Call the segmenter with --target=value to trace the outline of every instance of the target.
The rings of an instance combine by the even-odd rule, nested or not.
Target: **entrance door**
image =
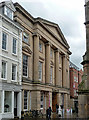
[[[57,93],[52,93],[52,108],[53,112],[56,112],[56,108],[57,100]]]
[[[18,116],[17,115],[17,92],[15,92],[14,95],[14,117]]]

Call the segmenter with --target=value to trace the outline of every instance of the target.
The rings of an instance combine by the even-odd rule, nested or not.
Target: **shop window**
[[[27,110],[28,108],[28,91],[25,90],[24,93],[24,109]]]
[[[12,92],[10,91],[5,91],[4,96],[4,112],[11,112],[12,110]]]

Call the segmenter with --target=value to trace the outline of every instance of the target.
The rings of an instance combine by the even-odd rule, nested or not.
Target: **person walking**
[[[47,115],[46,115],[48,119],[49,120],[51,119],[51,114],[52,110],[50,106],[49,107],[46,112]]]

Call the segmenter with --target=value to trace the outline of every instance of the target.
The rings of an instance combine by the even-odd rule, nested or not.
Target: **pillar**
[[[31,106],[32,110],[40,110],[40,98],[41,96],[40,91],[32,91],[31,94],[32,95],[31,99],[32,103]]]
[[[63,77],[63,82],[62,80],[63,84],[62,82],[63,87],[66,87],[66,57],[67,56],[63,55],[63,64],[62,69],[63,69],[62,73]]]
[[[21,100],[21,90],[17,95],[17,114],[19,117],[20,119],[21,117],[21,103],[22,105]]]
[[[50,42],[46,43],[46,47],[45,58],[46,61],[45,62],[46,66],[45,71],[46,74],[45,75],[46,84],[50,84],[50,43],[48,43]]]
[[[12,91],[12,114],[14,114],[14,91]]]
[[[2,90],[2,113],[4,113],[4,90]]]
[[[34,56],[33,61],[33,74],[34,76],[33,75],[34,81],[35,82],[39,81],[39,76],[38,72],[39,68],[39,36],[40,35],[36,34],[32,37],[34,37],[34,41],[33,54],[33,58]]]

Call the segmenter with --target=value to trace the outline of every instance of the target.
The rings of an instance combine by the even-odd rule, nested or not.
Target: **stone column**
[[[40,81],[39,80],[39,76],[38,72],[39,68],[38,69],[39,65],[39,36],[40,35],[36,34],[32,37],[34,37],[34,41],[33,54],[33,58],[34,56],[33,61],[33,74],[34,82]]]
[[[22,111],[24,111],[24,90],[22,90]]]
[[[59,106],[62,105],[62,100],[61,93],[57,93],[57,104],[59,104]]]
[[[67,104],[67,94],[64,94],[64,109],[66,110],[68,105]]]
[[[14,91],[12,91],[12,114],[14,114]]]
[[[48,43],[50,42],[46,43],[46,47],[45,56],[45,66],[46,64],[45,73],[46,73],[45,76],[46,83],[49,84],[50,82],[50,43]]]
[[[32,92],[31,96],[32,95],[31,99],[32,103],[31,101],[32,105],[31,103],[32,110],[40,110],[40,100],[41,94],[40,96],[40,91],[32,91],[31,94]]]
[[[63,66],[62,71],[62,76],[63,74],[62,80],[63,78],[62,82],[62,86],[65,87],[66,87],[66,57],[67,56],[63,55],[63,64],[62,68]]]
[[[2,90],[2,113],[4,113],[4,90]]]
[[[58,48],[55,52],[55,78],[56,82],[55,80],[56,86],[60,86],[60,82],[59,69],[59,51]]]

